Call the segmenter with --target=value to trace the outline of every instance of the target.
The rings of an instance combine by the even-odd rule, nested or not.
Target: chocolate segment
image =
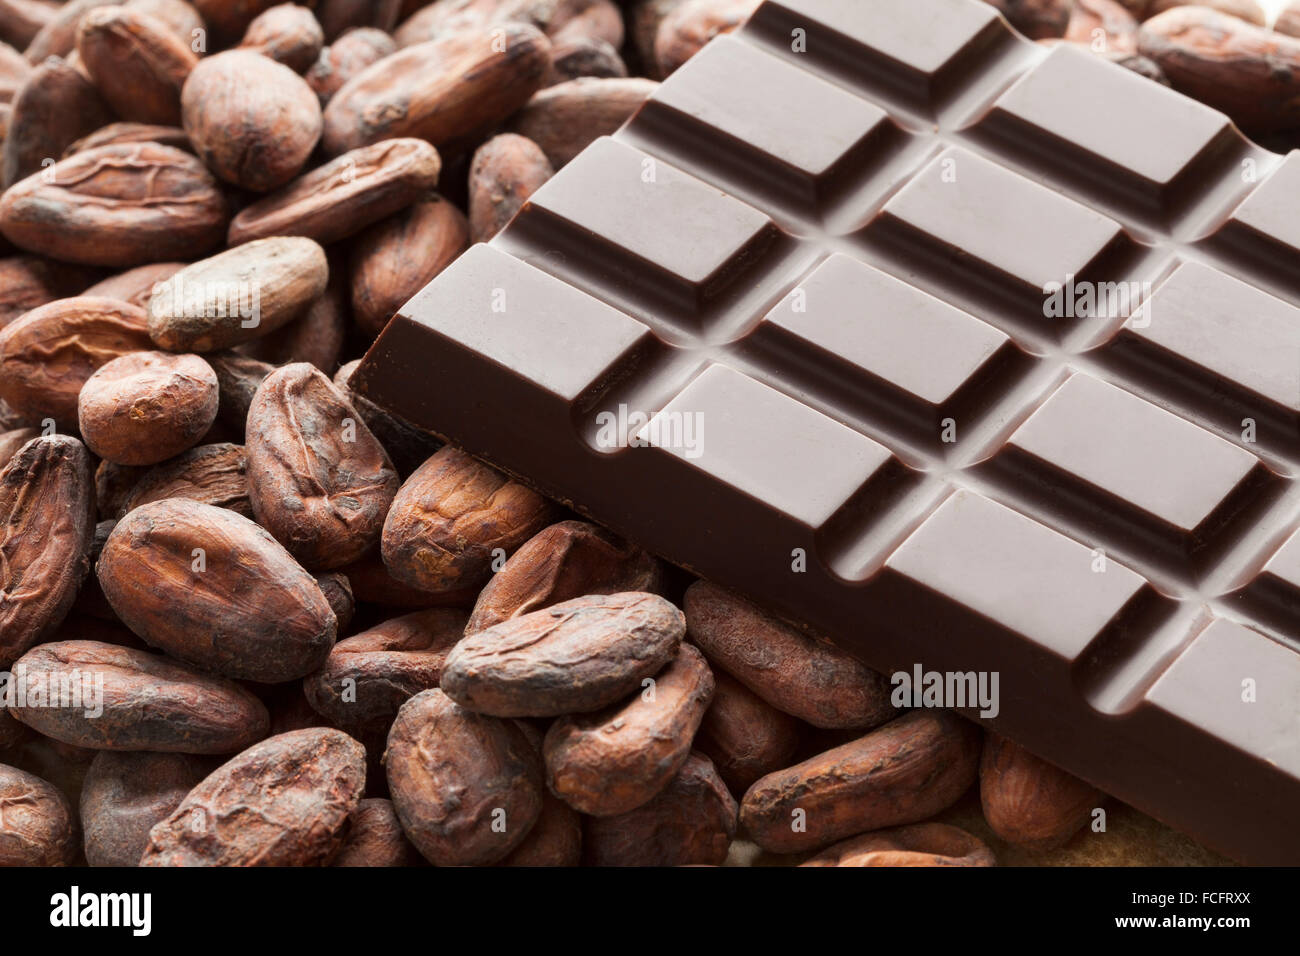
[[[714,42],[673,75],[619,133],[596,142],[538,191],[490,245],[473,247],[396,315],[354,375],[353,386],[376,403],[509,471],[642,546],[829,638],[878,671],[966,673],[999,679],[997,706],[960,708],[1051,763],[1246,862],[1300,864],[1300,485],[1300,165],[1246,141],[1222,115],[1080,50],[1044,48],[1016,38],[990,6],[971,0],[768,0],[741,31]]]

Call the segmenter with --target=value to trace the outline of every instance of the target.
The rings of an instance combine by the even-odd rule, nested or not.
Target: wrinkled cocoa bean
[[[299,74],[305,73],[319,57],[325,43],[325,36],[320,24],[309,8],[291,3],[282,3],[259,14],[250,24],[240,44],[242,48],[253,50],[282,64]]]
[[[186,754],[99,751],[87,772],[80,800],[80,811],[87,862],[93,867],[137,866],[147,844],[150,830],[174,811],[188,793],[213,769],[211,762]]]
[[[97,89],[81,72],[60,60],[39,61],[12,99],[12,111],[3,145],[3,182],[6,188],[42,170],[46,161],[60,157],[71,144],[112,121],[113,117]]]
[[[543,150],[554,169],[558,170],[599,137],[614,133],[657,89],[657,83],[640,77],[625,78],[581,78],[541,90],[515,115],[510,124],[510,130],[534,141]]]
[[[715,693],[699,727],[694,747],[709,757],[733,793],[740,797],[759,778],[789,765],[800,741],[798,722],[788,715],[772,707],[742,684],[724,672],[714,673]]]
[[[0,764],[0,839],[0,867],[21,866],[69,866],[77,858],[76,821],[71,805],[57,788],[39,777],[14,767]]]
[[[417,866],[424,862],[419,853],[406,837],[390,799],[362,799],[350,820],[347,836],[341,849],[330,864],[335,867],[398,867]]]
[[[122,6],[107,6],[91,11],[80,22],[77,38],[77,48],[81,61],[102,97],[122,120],[176,127],[181,122],[181,88],[200,59],[165,22],[151,16]]]
[[[316,62],[307,72],[305,77],[309,85],[317,95],[322,107],[326,106],[335,93],[351,79],[373,64],[395,52],[397,48],[389,35],[378,29],[361,28],[352,30],[340,37],[322,51]]]
[[[248,499],[245,450],[243,446],[230,443],[216,443],[193,448],[140,474],[126,494],[119,514],[123,514],[149,503],[174,498],[193,500],[216,507],[229,509],[246,517],[253,516]]]
[[[529,197],[554,175],[554,170],[540,146],[525,137],[508,133],[495,136],[476,151],[471,164],[469,185],[470,237],[473,242],[486,242],[508,224]]]

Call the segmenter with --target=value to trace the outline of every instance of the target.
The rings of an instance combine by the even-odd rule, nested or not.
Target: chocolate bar
[[[353,384],[383,407],[468,449],[657,553],[832,639],[881,671],[999,672],[1002,699],[990,725],[1061,767],[1245,862],[1300,864],[1300,500],[1300,154],[1284,158],[1247,141],[1222,114],[1071,46],[1048,48],[1018,38],[992,8],[972,0],[768,0],[739,34],[718,38],[670,78],[621,131],[592,145],[535,194],[502,235],[469,251],[401,310],[372,347]]]

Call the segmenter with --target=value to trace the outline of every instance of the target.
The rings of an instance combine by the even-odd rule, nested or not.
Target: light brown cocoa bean
[[[540,814],[544,789],[540,758],[515,723],[469,712],[438,690],[427,690],[410,699],[402,706],[390,731],[384,761],[393,802],[406,835],[429,862],[439,866],[491,864],[502,859],[522,842]]]
[[[3,183],[7,188],[46,168],[47,162],[59,159],[71,144],[111,121],[113,117],[95,86],[80,71],[58,59],[39,62],[15,93],[3,146]]]
[[[184,268],[156,288],[149,305],[149,333],[156,345],[172,351],[212,352],[269,334],[301,316],[324,292],[330,273],[324,249],[312,239],[286,235],[238,246]]]
[[[88,270],[70,266],[37,256],[20,255],[0,258],[0,329],[24,313],[54,300],[82,294],[93,274]]]
[[[518,110],[538,88],[549,63],[549,43],[541,32],[526,24],[512,22],[470,34],[455,34],[401,51],[370,66],[340,89],[325,108],[323,145],[333,155],[395,137],[418,137],[438,146],[471,142]]]
[[[557,0],[433,0],[435,1],[410,14],[393,33],[399,49],[447,36],[481,30],[485,27],[512,21],[529,24],[541,30],[546,30],[557,11]]]
[[[230,223],[228,239],[231,246],[270,236],[306,236],[326,245],[354,234],[411,204],[436,186],[442,163],[435,148],[419,139],[391,139],[347,153],[298,178],[282,190],[245,207]]]
[[[466,613],[455,609],[431,609],[392,618],[336,644],[322,669],[304,679],[304,693],[314,709],[339,727],[356,732],[386,732],[401,706],[415,694],[437,687],[447,654],[463,635]]]
[[[599,137],[614,133],[657,89],[657,82],[640,77],[625,78],[581,78],[540,90],[512,119],[509,129],[534,141],[544,152],[555,169],[561,168]]]
[[[709,707],[701,722],[694,746],[710,758],[733,794],[741,797],[758,778],[790,765],[800,741],[800,726],[795,719],[771,706],[738,681],[722,671],[714,673],[715,691]]]
[[[105,643],[72,640],[38,645],[23,655],[13,667],[26,679],[26,699],[10,708],[16,718],[46,736],[79,747],[107,750],[219,754],[237,751],[264,737],[270,720],[265,708],[256,697],[236,684],[169,660],[161,655]]]
[[[94,867],[133,867],[138,865],[152,827],[171,814],[189,792],[213,769],[211,762],[189,754],[99,751],[90,765],[80,798],[80,811],[87,862]]]
[[[166,23],[156,18],[122,6],[107,6],[90,11],[81,21],[77,37],[77,48],[81,62],[102,96],[122,120],[176,127],[181,121],[181,89],[198,60],[197,55]]]
[[[661,22],[655,38],[654,62],[658,78],[665,78],[693,56],[716,36],[732,32],[743,26],[762,0],[689,0],[665,16]]]
[[[349,821],[348,832],[342,847],[330,865],[336,867],[400,867],[417,866],[424,862],[419,853],[406,837],[390,799],[362,799]]]
[[[431,281],[469,246],[469,225],[463,213],[442,197],[432,195],[364,231],[354,239],[351,257],[351,299],[354,317],[364,332],[373,337],[379,334],[399,308]]]
[[[688,588],[684,606],[692,641],[700,647],[715,668],[726,671],[774,707],[820,728],[864,728],[879,725],[895,716],[889,680],[836,647],[806,635],[733,594],[702,580]]]
[[[133,483],[123,499],[121,515],[155,501],[177,498],[192,500],[233,511],[246,517],[253,516],[248,498],[245,450],[241,444],[215,443],[195,447],[171,459],[144,471]]]
[[[32,774],[11,766],[0,764],[0,806],[4,806],[4,813],[0,815],[0,867],[21,866],[71,866],[78,854],[76,817],[67,799],[55,786]]]
[[[315,63],[305,74],[308,84],[317,95],[323,109],[333,95],[355,76],[374,63],[394,53],[396,47],[391,37],[381,30],[370,28],[361,28],[348,31],[323,50]]]
[[[0,39],[20,49],[29,45],[41,29],[54,19],[58,12],[57,7],[45,0],[0,0]]]
[[[123,516],[109,538],[97,566],[99,583],[118,616],[145,641],[179,659],[229,677],[273,683],[298,679],[322,666],[335,641],[337,622],[317,583],[265,530],[235,512],[196,501],[174,498],[146,504]]]
[[[662,567],[657,559],[596,525],[580,521],[564,521],[543,529],[515,552],[481,591],[466,629],[466,634],[473,634],[513,618],[582,596],[632,591],[658,592],[662,581]]]
[[[372,553],[343,567],[340,571],[347,574],[359,601],[399,610],[407,610],[437,607],[453,607],[465,609],[471,607],[477,595],[477,589],[469,588],[436,594],[410,587],[391,576],[378,554]]]
[[[1104,799],[1104,795],[1094,787],[1037,757],[1005,737],[989,732],[986,736],[979,772],[981,802],[985,819],[997,835],[1008,842],[1036,850],[1051,849],[1063,845],[1088,822],[1090,814]]]
[[[470,236],[472,242],[486,242],[508,224],[529,197],[554,175],[554,170],[542,149],[534,142],[518,134],[505,133],[494,137],[477,150],[471,163],[469,184]]]
[[[546,32],[553,42],[565,42],[577,39],[598,40],[616,48],[624,43],[624,28],[623,17],[618,5],[611,0],[559,0],[556,6],[556,12],[546,27]]]
[[[0,472],[0,670],[5,670],[31,646],[45,639],[63,620],[89,567],[88,553],[94,528],[93,499],[89,456],[83,444],[70,436],[52,435],[32,439],[18,450]]]
[[[947,711],[912,711],[863,737],[761,778],[745,793],[740,810],[741,828],[762,848],[781,854],[816,849],[862,832],[922,821],[951,805],[967,791],[976,777],[980,744],[979,729]]]
[[[1201,7],[1177,6],[1142,23],[1138,38],[1138,51],[1158,64],[1176,89],[1230,115],[1246,132],[1260,134],[1300,127],[1300,39],[1258,28],[1244,21]]]
[[[693,751],[671,782],[653,799],[632,811],[615,816],[586,818],[583,837],[583,859],[589,866],[655,866],[722,865],[736,831],[737,805],[708,758]]]
[[[1293,1],[1279,13],[1271,28],[1279,33],[1294,37],[1300,37],[1300,2]]]
[[[110,361],[91,375],[80,391],[78,418],[81,434],[92,451],[102,458],[126,465],[152,465],[178,455],[198,442],[215,421],[218,405],[216,373],[197,355],[139,351]]]
[[[210,172],[194,156],[173,148],[150,143],[107,145],[78,153],[53,165],[50,177],[35,174],[9,188],[0,201],[0,231],[17,246],[69,262],[125,268],[165,260],[186,260],[204,255],[221,242],[228,216],[225,200]]]
[[[580,865],[582,849],[582,817],[578,812],[547,791],[543,796],[542,808],[536,822],[520,845],[498,863],[501,867],[574,867]]]
[[[649,801],[670,782],[689,755],[695,734],[713,693],[713,677],[702,654],[691,645],[682,644],[676,658],[645,687],[628,700],[592,714],[563,717],[552,724],[545,737],[543,752],[549,789],[579,811],[594,816],[610,816],[628,812]]]
[[[318,100],[306,82],[291,69],[255,51],[241,49],[220,53],[202,60],[191,73],[181,93],[182,124],[199,157],[222,180],[253,191],[266,192],[284,186],[302,170],[321,136],[321,113]]]
[[[657,68],[655,58],[655,43],[661,23],[671,12],[685,4],[688,0],[632,0],[629,25],[632,47],[644,73],[657,75]]]
[[[107,5],[116,5],[121,0],[71,0],[62,5],[54,17],[42,27],[23,53],[29,61],[35,64],[43,63],[51,56],[66,58],[75,51],[77,28],[83,17],[91,10]]]
[[[177,36],[198,53],[201,49],[194,49],[200,40],[205,40],[206,26],[202,16],[192,3],[182,0],[125,0],[127,9],[151,16],[161,21]]]
[[[319,866],[327,864],[342,847],[350,818],[359,805],[365,787],[365,748],[340,730],[309,728],[275,736],[256,744],[214,771],[189,793],[172,814],[152,829],[141,866]]]
[[[956,866],[990,867],[995,865],[995,855],[982,841],[959,828],[939,823],[924,823],[879,830],[835,844],[800,865],[807,867]]]
[[[1116,0],[1073,0],[1070,17],[1064,37],[1068,41],[1085,45],[1095,52],[1136,52],[1138,24],[1136,19]]]
[[[677,653],[685,627],[682,613],[660,596],[639,592],[579,598],[512,619],[464,639],[448,655],[439,686],[456,701],[475,712],[514,717],[545,717],[594,711],[614,703],[639,689],[644,678],[655,676]]]
[[[291,3],[282,3],[259,14],[250,24],[240,44],[241,48],[254,50],[286,66],[298,74],[303,74],[316,62],[324,46],[325,38],[321,25],[311,10],[306,7]]]
[[[100,146],[139,143],[156,143],[189,152],[194,151],[183,129],[172,126],[163,126],[132,122],[119,122],[109,124],[85,136],[68,146],[64,152],[63,158]]]
[[[333,380],[365,421],[368,427],[388,453],[401,477],[406,478],[443,446],[434,436],[389,413],[364,396],[352,390],[349,384],[351,377],[360,364],[360,360],[354,360],[340,367]]]
[[[1264,10],[1256,0],[1199,0],[1193,5],[1177,0],[1149,0],[1149,4],[1145,6],[1142,19],[1150,18],[1178,6],[1194,5],[1212,9],[1224,14],[1236,17],[1259,27],[1265,27],[1267,20]]]
[[[108,278],[86,289],[83,295],[93,297],[106,297],[126,302],[146,310],[156,288],[185,267],[184,263],[174,262],[170,263],[157,263],[138,267]]]
[[[119,356],[152,347],[147,335],[144,310],[121,301],[93,296],[57,300],[32,310],[0,330],[0,396],[16,411],[37,421],[50,417],[61,425],[76,426],[77,400],[82,386],[96,370]]]
[[[381,543],[384,563],[395,578],[413,587],[435,593],[481,588],[491,575],[494,556],[507,556],[550,522],[554,508],[538,494],[455,448],[444,447],[416,470],[399,489],[385,522]]]
[[[343,395],[323,373],[303,362],[278,369],[260,385],[249,411],[246,437],[250,501],[258,520],[306,566],[314,570],[337,568],[357,559],[377,543],[399,482],[388,456]]]

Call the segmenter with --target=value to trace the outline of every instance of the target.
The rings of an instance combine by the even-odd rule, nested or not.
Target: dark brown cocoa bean
[[[199,59],[186,43],[164,22],[152,16],[121,6],[108,6],[89,11],[79,24],[77,46],[81,62],[103,98],[120,118],[130,121],[176,127],[181,122],[181,89]]]
[[[410,586],[435,593],[481,588],[490,576],[494,559],[510,554],[550,522],[554,510],[544,498],[459,450],[446,446],[417,469],[398,491],[383,527],[382,558],[392,575]]]
[[[428,861],[436,865],[484,865],[500,861],[523,841],[541,813],[543,789],[541,759],[514,723],[469,712],[438,690],[427,690],[410,699],[402,706],[390,731],[384,761],[394,805],[406,835]]]
[[[438,146],[474,141],[523,106],[540,85],[549,63],[549,42],[541,32],[525,23],[509,22],[492,29],[458,34],[405,49],[376,63],[352,79],[333,96],[325,110],[323,141],[326,151],[333,155],[395,137],[417,137]]]
[[[761,848],[778,853],[792,853],[816,849],[866,831],[922,821],[951,805],[967,791],[976,777],[980,745],[979,729],[947,711],[913,711],[862,737],[756,781],[742,799],[740,815],[741,827]]]
[[[345,842],[330,866],[337,867],[404,867],[421,865],[424,861],[419,853],[406,837],[390,800],[370,798],[361,800],[351,817]]]
[[[467,615],[457,609],[432,609],[392,618],[336,644],[321,670],[304,679],[304,692],[312,706],[335,725],[357,733],[386,731],[402,705],[415,694],[438,686],[446,656],[462,636]]]
[[[0,670],[6,669],[33,645],[45,639],[57,627],[71,608],[78,588],[89,567],[88,553],[94,528],[94,507],[89,456],[82,443],[69,436],[53,435],[34,438],[18,450],[0,472],[0,600]]]
[[[580,865],[582,848],[582,818],[578,812],[550,793],[544,793],[542,808],[537,820],[522,843],[497,865],[511,867],[573,867]]]
[[[987,0],[998,9],[1012,26],[1031,39],[1061,38],[1065,35],[1072,5],[1071,0]]]
[[[54,786],[39,777],[14,767],[0,764],[0,839],[0,867],[21,866],[69,866],[77,858],[76,820],[71,806],[65,796]]]
[[[795,719],[771,706],[738,681],[722,671],[714,673],[715,693],[699,727],[694,746],[710,758],[734,795],[741,796],[759,778],[789,765],[799,744],[800,725]]]
[[[214,47],[224,46],[237,42],[244,34],[251,23],[258,15],[276,5],[281,0],[192,0],[193,4],[213,33],[215,41]]]
[[[685,610],[692,641],[698,645],[715,668],[726,671],[774,707],[820,728],[864,728],[879,725],[895,716],[889,680],[839,649],[807,636],[746,601],[710,583],[699,580],[686,591]]]
[[[0,433],[0,470],[10,461],[25,444],[35,438],[40,437],[41,431],[34,428],[23,428]]]
[[[37,645],[15,663],[14,672],[25,684],[23,697],[9,708],[16,718],[44,735],[76,746],[104,750],[221,754],[237,751],[264,737],[270,721],[265,707],[252,694],[232,682],[213,677],[159,655],[111,644],[74,640]]]
[[[136,867],[145,848],[151,828],[171,814],[186,796],[213,768],[210,761],[186,754],[99,751],[87,772],[80,800],[80,813],[87,862],[94,867]]]
[[[259,238],[281,235],[306,236],[325,245],[347,237],[411,204],[436,186],[442,165],[436,150],[422,140],[392,139],[344,154],[295,180],[282,190],[247,206],[231,222],[227,241],[234,246]]]
[[[336,729],[312,728],[277,735],[249,748],[213,772],[193,789],[171,815],[152,829],[141,866],[318,866],[327,864],[343,845],[349,820],[359,805],[365,786],[365,749],[360,743]]]
[[[340,37],[347,31],[363,28],[377,28],[384,31],[392,31],[400,20],[402,0],[318,0],[316,11],[326,38],[331,41]]]
[[[276,369],[272,364],[232,351],[223,351],[207,354],[207,360],[217,374],[219,385],[219,419],[238,433],[242,439],[245,429],[248,412],[259,385]]]
[[[139,466],[155,464],[180,454],[198,442],[215,421],[218,405],[216,373],[198,355],[181,355],[159,352],[138,352],[116,358],[95,370],[80,391],[78,417],[80,432],[94,454],[119,464]]]
[[[467,609],[472,606],[478,592],[477,588],[470,588],[436,594],[409,587],[391,576],[378,554],[371,553],[339,570],[348,575],[358,601],[394,609],[421,609],[437,607],[453,607]]]
[[[0,259],[0,329],[24,313],[55,300],[90,292],[87,286],[93,274],[90,270],[68,266],[42,257],[21,255]]]
[[[308,84],[317,95],[323,109],[327,105],[333,95],[355,76],[371,65],[395,52],[396,47],[391,37],[381,30],[370,28],[353,29],[333,41],[321,54],[305,75]]]
[[[344,346],[348,330],[350,315],[341,279],[332,278],[321,295],[307,307],[302,315],[269,334],[237,347],[240,352],[274,365],[307,362],[328,375],[334,371]]]
[[[543,752],[549,789],[579,811],[594,816],[610,816],[628,812],[649,801],[668,784],[686,760],[697,729],[713,693],[713,677],[702,654],[692,646],[683,643],[675,660],[629,700],[592,714],[564,717],[553,723],[546,735]]]
[[[148,143],[100,146],[59,161],[46,175],[33,175],[8,189],[0,202],[0,231],[17,246],[69,262],[125,268],[165,260],[186,260],[206,254],[221,241],[227,219],[226,202],[211,174],[196,157],[171,147]]]
[[[227,443],[214,443],[193,448],[140,474],[124,497],[120,515],[149,503],[174,498],[193,500],[216,507],[229,509],[246,517],[253,516],[248,497],[245,450],[242,445]]]
[[[324,572],[314,576],[336,617],[338,634],[346,632],[355,612],[355,599],[350,582],[346,575],[339,572]]]
[[[455,700],[473,711],[511,717],[542,717],[594,711],[614,703],[639,689],[643,679],[655,675],[676,655],[685,629],[683,614],[660,596],[639,592],[578,598],[504,622],[461,641],[446,659],[440,687]]]
[[[466,629],[466,634],[473,634],[507,620],[581,596],[632,591],[657,592],[661,586],[662,568],[657,559],[598,526],[580,521],[564,521],[543,529],[515,552],[481,591]]]
[[[473,242],[486,242],[508,224],[529,197],[554,175],[554,170],[540,146],[525,137],[507,133],[494,137],[476,151],[471,165],[469,185],[470,237]]]
[[[147,642],[177,658],[227,676],[273,683],[297,679],[321,667],[334,643],[337,622],[318,585],[266,531],[233,511],[183,499],[168,499],[141,506],[125,516],[111,534],[98,563],[98,576],[105,595],[121,619]]]
[[[13,108],[3,146],[3,182],[7,188],[43,170],[60,158],[71,144],[111,121],[113,117],[95,86],[78,70],[58,59],[40,62],[15,94],[12,103]]]
[[[397,311],[469,246],[469,225],[463,213],[445,199],[433,195],[370,227],[355,238],[352,250],[350,284],[353,314],[362,331],[372,337],[378,335]]]
[[[57,7],[45,0],[0,0],[0,38],[5,42],[21,49],[31,43],[40,30],[54,19],[57,14]]]
[[[583,859],[589,866],[656,866],[721,865],[726,857],[737,826],[737,805],[708,758],[693,751],[670,783],[653,799],[634,810],[615,816],[586,818],[583,837]]]
[[[804,867],[959,866],[989,867],[995,865],[995,858],[991,850],[980,840],[959,828],[939,823],[922,823],[876,831],[835,844],[803,863]]]
[[[308,364],[300,363],[279,368],[260,385],[249,411],[246,440],[250,500],[258,520],[303,564],[313,570],[337,568],[357,559],[377,543],[399,482],[390,460],[358,414],[326,375]]]

